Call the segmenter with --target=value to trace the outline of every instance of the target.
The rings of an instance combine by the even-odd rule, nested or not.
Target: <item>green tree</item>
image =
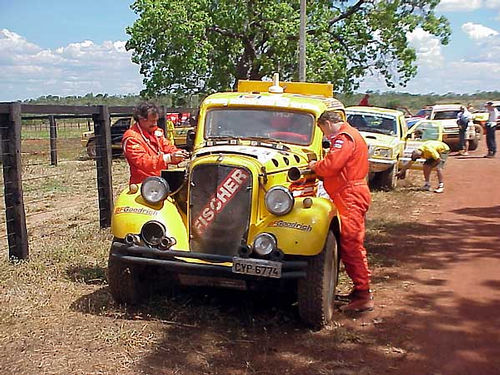
[[[136,0],[131,7],[138,16],[136,22],[126,30],[130,37],[126,47],[133,52],[132,61],[140,65],[140,71],[144,75],[145,95],[159,95],[172,92],[201,93],[230,89],[238,79],[263,79],[278,71],[283,79],[298,79],[298,58],[299,0]],[[440,39],[444,45],[448,42],[450,27],[445,17],[436,17],[434,10],[441,0],[309,0],[307,6],[307,76],[309,81],[332,82],[337,92],[351,92],[358,87],[360,79],[368,73],[381,74],[389,86],[404,85],[416,74],[416,53],[409,45],[408,34],[419,27]]]

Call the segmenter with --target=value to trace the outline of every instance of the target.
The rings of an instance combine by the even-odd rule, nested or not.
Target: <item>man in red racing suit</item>
[[[130,184],[142,183],[144,179],[150,176],[159,176],[162,170],[167,169],[168,164],[178,164],[190,155],[187,151],[179,149],[173,145],[164,137],[163,130],[157,126],[159,112],[157,108],[154,104],[145,102],[140,104],[136,109],[134,115],[136,122],[132,127],[125,132],[122,139],[122,146],[124,154],[129,164],[130,170]]]
[[[318,118],[318,125],[324,134],[331,142],[330,150],[322,161],[310,161],[309,166],[318,176],[323,177],[324,186],[330,197],[338,208],[341,220],[340,253],[348,276],[353,280],[354,288],[348,297],[350,302],[340,310],[344,311],[364,311],[373,309],[373,301],[370,289],[370,279],[371,273],[369,269],[364,245],[365,229],[365,215],[369,207],[371,200],[370,192],[366,180],[369,167],[368,162],[368,149],[364,140],[358,131],[345,122],[338,113],[331,111],[326,111]]]

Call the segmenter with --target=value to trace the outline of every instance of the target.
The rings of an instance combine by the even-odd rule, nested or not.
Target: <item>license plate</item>
[[[232,272],[235,273],[251,275],[266,277],[277,278],[281,278],[281,268],[282,264],[279,262],[265,260],[255,259],[250,259],[234,257],[233,260]]]

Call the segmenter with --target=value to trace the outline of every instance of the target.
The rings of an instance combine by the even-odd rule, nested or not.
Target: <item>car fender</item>
[[[186,227],[186,219],[182,216],[174,202],[169,198],[162,202],[156,205],[148,204],[142,197],[139,190],[133,194],[128,187],[119,194],[116,200],[113,211],[111,221],[111,231],[115,238],[123,239],[128,233],[139,234],[143,225],[148,221],[155,220],[161,223],[165,226],[167,236],[175,238],[177,243],[173,247],[173,249],[182,250],[189,250],[189,245]]]
[[[263,232],[270,233],[276,237],[278,248],[285,254],[311,256],[320,253],[323,248],[324,244],[333,221],[338,215],[335,205],[328,199],[320,197],[310,197],[312,204],[308,209],[304,207],[303,198],[296,199],[293,209],[287,215],[281,216],[270,216],[257,226],[255,231],[249,235],[249,242],[252,243],[256,235]]]

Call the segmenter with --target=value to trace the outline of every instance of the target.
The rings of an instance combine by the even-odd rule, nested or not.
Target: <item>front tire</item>
[[[108,270],[107,275],[111,294],[113,298],[117,303],[122,304],[136,305],[141,303],[144,298],[147,289],[146,284],[143,279],[143,267],[125,262],[116,257],[111,252],[108,262]]]
[[[377,172],[374,176],[370,183],[370,187],[374,189],[381,190],[394,190],[397,185],[397,177],[398,169],[397,163],[382,172]]]
[[[338,276],[338,257],[337,242],[334,233],[330,230],[326,239],[324,247],[321,253],[312,257],[309,261],[306,277],[298,281],[298,303],[299,315],[304,322],[315,329],[320,329],[331,322],[334,311],[334,299]]]
[[[396,164],[386,170],[382,172],[380,172],[380,188],[384,190],[393,190],[396,188],[397,184],[397,175],[398,171],[397,162]]]

